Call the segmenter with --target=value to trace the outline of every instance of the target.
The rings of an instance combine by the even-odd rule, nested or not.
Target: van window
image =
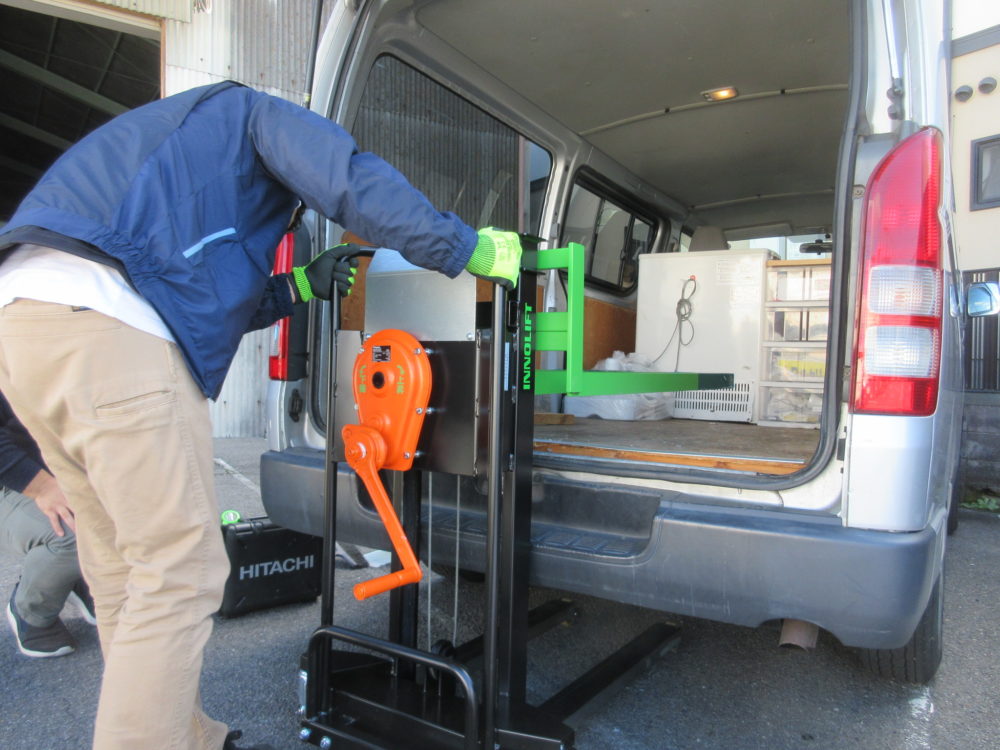
[[[758,238],[749,240],[736,240],[730,241],[730,249],[742,250],[747,249],[767,249],[772,251],[776,257],[782,260],[801,260],[827,257],[832,251],[832,243],[828,236],[814,234]]]
[[[971,210],[977,210],[1000,207],[1000,135],[977,140],[972,143],[972,171]]]
[[[577,183],[571,194],[562,241],[563,245],[573,241],[582,244],[585,249],[586,280],[589,284],[624,294],[633,290],[637,281],[638,255],[649,250],[653,237],[653,223],[639,216],[616,201],[598,194]]]
[[[361,149],[376,153],[393,165],[440,210],[452,211],[475,229],[487,226],[538,234],[543,200],[551,171],[551,157],[546,151],[448,89],[393,56],[379,57],[370,71],[352,132]]]

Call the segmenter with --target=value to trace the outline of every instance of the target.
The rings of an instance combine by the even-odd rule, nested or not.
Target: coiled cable
[[[680,296],[675,307],[676,322],[670,336],[660,353],[653,361],[654,365],[666,354],[676,336],[678,342],[673,372],[679,371],[680,354],[682,347],[689,345],[693,340],[695,331],[693,324],[690,319],[693,312],[693,307],[691,299],[697,290],[697,279],[692,275],[683,282]]]

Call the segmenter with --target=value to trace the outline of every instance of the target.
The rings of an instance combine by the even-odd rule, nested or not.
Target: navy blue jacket
[[[393,168],[375,155],[359,152],[351,136],[336,124],[299,106],[230,82],[185,91],[120,115],[88,135],[56,161],[22,203],[0,235],[0,256],[16,243],[35,242],[115,265],[158,312],[179,344],[193,377],[207,396],[216,398],[243,333],[269,324],[291,312],[291,300],[282,280],[269,282],[275,249],[299,200],[369,242],[398,250],[412,263],[456,277],[464,268],[477,242],[476,232],[450,213],[440,213]]]
[[[39,471],[46,468],[37,445],[13,412],[5,397],[0,393],[0,485],[19,492],[23,491]]]

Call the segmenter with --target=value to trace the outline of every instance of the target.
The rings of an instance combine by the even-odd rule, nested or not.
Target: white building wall
[[[979,83],[990,78],[1000,82],[1000,24],[994,28],[995,43],[954,58],[952,62],[952,92],[966,85],[974,91],[969,99],[962,101],[952,98],[952,159],[955,195],[955,221],[961,267],[966,270],[993,268],[1000,266],[1000,256],[997,239],[1000,234],[1000,207],[972,209],[972,143],[978,139],[1000,137],[1000,88],[990,92],[981,91]]]
[[[1000,90],[986,92],[980,89],[980,83],[990,77],[1000,81],[1000,2],[984,2],[980,0],[953,0],[952,13],[951,127],[952,147],[952,166],[955,196],[955,224],[960,266],[966,270],[1000,267],[996,239],[1000,232],[1000,208],[972,210],[971,203],[972,145],[974,140],[1000,135]],[[974,93],[963,102],[953,95],[962,86],[969,86]]]

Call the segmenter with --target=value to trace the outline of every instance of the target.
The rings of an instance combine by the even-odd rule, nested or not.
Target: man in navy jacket
[[[69,599],[89,623],[96,624],[88,591],[81,578],[76,549],[74,520],[65,498],[52,475],[44,464],[36,444],[15,416],[5,398],[0,393],[0,547],[24,557],[20,579],[9,599],[6,614],[20,652],[31,657],[55,657],[71,653],[75,648],[75,639],[58,616]]]
[[[515,234],[488,229],[477,232],[450,213],[440,213],[397,171],[373,154],[361,153],[345,131],[327,119],[284,101],[229,82],[181,93],[118,116],[65,153],[41,179],[0,234],[0,388],[41,448],[77,518],[79,557],[94,597],[105,666],[94,738],[95,750],[216,750],[235,747],[233,732],[201,711],[198,689],[202,655],[228,572],[214,501],[211,431],[206,397],[216,398],[243,333],[289,314],[295,302],[329,297],[340,263],[335,249],[286,276],[270,276],[275,248],[300,202],[375,245],[396,249],[412,263],[455,277],[464,269],[507,286],[516,283],[521,250]]]

